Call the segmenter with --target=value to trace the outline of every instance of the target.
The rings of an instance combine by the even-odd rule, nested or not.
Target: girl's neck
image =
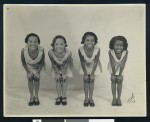
[[[115,51],[115,54],[118,60],[120,60],[122,55],[122,51],[121,53],[116,53]]]
[[[94,46],[93,48],[87,48],[85,45],[84,48],[86,51],[93,51],[94,50]]]
[[[57,52],[54,48],[54,52],[61,55],[62,54],[63,54],[67,51],[65,49],[61,52]]]
[[[38,52],[38,48],[34,50],[33,50],[29,48],[30,49],[28,49],[30,53],[34,53]]]

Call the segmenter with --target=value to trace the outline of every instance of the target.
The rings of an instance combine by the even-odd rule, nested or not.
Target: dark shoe
[[[94,108],[95,104],[93,100],[89,100],[89,103],[92,108],[93,106]]]
[[[40,103],[38,98],[34,98],[34,105],[39,105]]]
[[[68,98],[65,97],[63,98],[62,99],[62,105],[67,105],[67,101],[65,100]]]
[[[29,106],[33,106],[34,104],[34,98],[30,98],[30,100],[28,104]]]
[[[112,106],[117,106],[117,101],[118,100],[114,99],[112,101]]]
[[[55,106],[56,105],[60,105],[62,101],[62,99],[63,98],[60,97],[56,98]]]
[[[122,106],[122,103],[120,99],[117,99],[117,106]]]
[[[88,100],[84,100],[84,107],[88,107],[89,103],[89,101]]]

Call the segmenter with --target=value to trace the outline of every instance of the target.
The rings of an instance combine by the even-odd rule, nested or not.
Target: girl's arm
[[[115,70],[115,61],[112,55],[111,54],[110,50],[109,52],[109,56],[112,69],[112,73],[114,76],[116,71]]]
[[[99,61],[100,53],[100,48],[99,50],[96,56],[95,55],[94,65],[92,70],[91,75],[94,75],[94,73],[96,69],[97,65]]]
[[[87,71],[86,70],[84,57],[82,55],[80,51],[80,49],[78,49],[78,52],[81,64],[82,70],[83,68],[84,75],[87,75]]]
[[[64,62],[62,70],[62,74],[65,74],[69,65],[71,59],[72,60],[71,55],[72,57],[72,55],[71,51],[66,61]]]
[[[30,73],[30,70],[29,70],[25,61],[24,53],[24,49],[22,49],[21,52],[21,58],[22,64],[27,73]]]
[[[49,50],[48,55],[52,64],[52,68],[53,67],[57,74],[60,74],[58,69],[56,65],[56,63],[52,57],[50,52]]]
[[[40,73],[41,70],[44,65],[45,61],[45,54],[43,49],[43,53],[40,63],[39,61],[40,66],[39,64],[39,68],[37,72],[38,73]]]
[[[125,55],[121,62],[120,67],[120,71],[119,75],[122,75],[123,70],[125,66],[126,61],[128,56],[128,50],[127,50]]]

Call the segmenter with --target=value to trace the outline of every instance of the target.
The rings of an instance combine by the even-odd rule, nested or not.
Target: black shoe
[[[63,98],[62,99],[62,105],[67,105],[67,101],[65,100],[68,98],[65,97]],[[64,100],[66,101],[63,101]]]
[[[88,107],[89,103],[89,101],[88,100],[84,100],[84,107]]]
[[[117,101],[118,100],[114,99],[112,101],[112,106],[117,106]]]
[[[55,106],[56,105],[60,105],[62,101],[62,99],[63,98],[60,97],[56,98]]]
[[[89,103],[92,108],[93,106],[94,108],[95,104],[93,100],[89,100]]]
[[[28,104],[29,106],[33,106],[34,104],[34,98],[30,98],[30,100]],[[33,99],[33,100],[32,101],[32,99]]]
[[[117,99],[117,106],[122,106],[122,103],[120,99]]]
[[[38,98],[34,98],[34,105],[39,105],[40,103]]]

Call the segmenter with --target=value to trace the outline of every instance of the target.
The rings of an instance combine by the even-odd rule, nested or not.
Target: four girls
[[[84,104],[82,104],[86,107],[89,106],[94,107],[95,105],[93,98],[94,85],[95,81],[95,77],[101,73],[102,71],[101,63],[99,57],[100,59],[100,48],[95,45],[98,43],[98,39],[95,33],[91,32],[85,32],[82,38],[81,44],[84,44],[78,50],[78,52],[80,60],[80,68],[79,73],[84,76],[83,77],[84,91],[85,95]],[[51,44],[52,48],[48,51],[48,55],[52,64],[52,77],[55,79],[56,83],[57,94],[58,96],[56,99],[55,105],[67,105],[67,99],[66,94],[68,82],[68,77],[73,77],[72,69],[73,67],[73,62],[72,55],[71,51],[67,48],[67,42],[65,38],[61,35],[56,35],[58,36],[55,36]],[[40,39],[37,34],[32,33],[28,35],[27,35],[25,39],[26,46],[23,48],[21,52],[21,56],[22,64],[25,69],[27,73],[28,84],[30,95],[30,100],[28,104],[30,106],[35,105],[39,105],[40,103],[38,96],[40,81],[40,72],[42,68],[43,68],[45,63],[44,59],[45,59],[44,49],[39,45],[40,43]],[[109,51],[109,59],[108,68],[111,74],[111,86],[113,98],[112,102],[112,106],[120,106],[122,105],[121,100],[121,96],[123,76],[123,72],[127,58],[128,54],[127,48],[128,46],[127,40],[122,36],[116,36],[111,39],[109,46],[110,50]],[[116,91],[117,93],[117,98],[116,95]]]

